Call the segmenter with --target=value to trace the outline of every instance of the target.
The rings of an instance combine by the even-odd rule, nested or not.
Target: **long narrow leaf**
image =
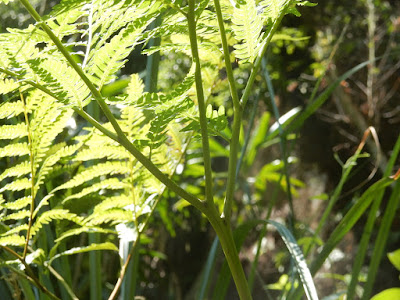
[[[390,228],[396,213],[398,207],[400,202],[400,181],[398,181],[392,193],[382,219],[382,223],[379,229],[378,235],[376,239],[371,261],[368,272],[367,280],[362,298],[360,299],[365,300],[369,299],[372,291],[373,286],[382,257],[383,256],[387,240],[390,232]]]
[[[347,299],[353,299],[355,294],[356,287],[358,282],[359,274],[361,270],[365,257],[368,248],[370,243],[370,237],[373,230],[374,225],[376,218],[377,213],[384,195],[384,191],[380,191],[375,200],[369,212],[367,222],[364,228],[362,237],[359,246],[358,251],[352,270],[352,277],[348,288],[347,295]],[[394,147],[389,161],[385,171],[384,176],[389,176],[391,173],[395,162],[398,156],[400,149],[400,135]]]
[[[303,285],[307,299],[311,300],[318,299],[318,297],[315,286],[312,279],[311,273],[307,266],[305,259],[297,242],[289,230],[283,225],[277,222],[270,220],[265,221],[263,220],[254,220],[245,223],[238,227],[233,234],[237,248],[240,249],[245,239],[248,235],[249,231],[259,224],[268,224],[273,225],[281,236],[293,259]],[[224,299],[230,279],[230,273],[229,268],[225,267],[226,263],[225,263],[221,270],[213,297],[213,299]]]

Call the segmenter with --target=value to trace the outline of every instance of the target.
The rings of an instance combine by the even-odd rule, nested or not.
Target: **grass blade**
[[[233,234],[237,249],[240,249],[245,239],[248,235],[249,231],[259,224],[268,224],[273,225],[281,236],[295,263],[307,297],[310,300],[318,299],[317,293],[312,278],[311,273],[307,266],[306,262],[301,250],[291,232],[283,225],[277,222],[270,220],[265,221],[263,220],[255,220],[246,222],[237,228]],[[221,269],[220,273],[213,296],[213,299],[224,299],[231,277],[226,261]]]
[[[313,276],[320,268],[326,259],[332,251],[359,219],[364,212],[375,198],[376,194],[389,185],[393,182],[393,179],[387,177],[380,180],[374,184],[363,194],[342,219],[333,232],[323,248],[321,252],[313,263],[311,267],[311,272]]]
[[[389,200],[388,204],[385,211],[375,244],[370,265],[363,295],[362,300],[369,299],[372,291],[373,286],[377,273],[383,254],[390,231],[390,228],[396,213],[398,207],[400,202],[400,183],[398,180]]]
[[[200,288],[197,294],[197,300],[201,300],[206,299],[207,289],[209,285],[211,278],[212,269],[214,265],[215,259],[218,252],[218,247],[219,241],[217,236],[214,240],[209,253],[207,259],[205,266],[204,271],[202,275],[202,279],[200,284]]]
[[[364,228],[361,240],[359,246],[358,251],[352,270],[352,275],[350,283],[348,288],[347,295],[347,299],[354,299],[356,287],[358,283],[358,279],[365,257],[367,251],[369,246],[370,237],[372,232],[378,210],[380,206],[384,193],[384,191],[380,191],[369,212],[367,222]],[[395,162],[398,156],[400,149],[400,135],[397,141],[392,152],[391,156],[385,171],[384,176],[389,176],[391,173]]]

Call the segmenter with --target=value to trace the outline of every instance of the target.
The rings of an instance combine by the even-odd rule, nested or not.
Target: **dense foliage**
[[[14,299],[115,299],[120,292],[122,299],[132,299],[136,295],[144,295],[151,299],[189,297],[223,299],[227,292],[231,273],[240,299],[251,299],[263,238],[267,231],[278,232],[290,254],[280,262],[284,272],[274,288],[286,299],[299,299],[303,293],[309,299],[318,299],[313,277],[345,236],[362,216],[367,219],[360,244],[360,256],[355,260],[348,286],[338,296],[369,298],[399,200],[398,174],[391,176],[400,147],[399,139],[388,147],[391,155],[383,160],[375,127],[357,123],[359,134],[356,150],[345,158],[338,183],[330,195],[312,195],[329,199],[314,228],[308,227],[296,218],[295,199],[304,183],[290,175],[290,167],[297,162],[291,155],[293,143],[306,120],[315,113],[348,78],[368,66],[367,98],[369,123],[378,127],[379,114],[374,113],[379,106],[373,87],[378,82],[375,72],[378,53],[372,53],[363,61],[354,61],[354,68],[346,68],[341,76],[329,68],[334,53],[327,58],[331,45],[312,52],[319,63],[311,66],[317,81],[312,89],[307,83],[300,91],[311,94],[305,109],[295,108],[280,117],[274,83],[287,84],[280,69],[285,56],[304,49],[308,39],[300,28],[279,27],[285,15],[300,17],[299,6],[315,6],[308,1],[288,0],[207,1],[107,0],[86,1],[65,0],[56,5],[42,18],[27,0],[20,0],[35,22],[23,29],[11,28],[0,34],[0,141],[1,271],[4,279],[0,283],[1,294]],[[377,166],[368,176],[369,181],[380,170],[381,178],[364,189],[358,188],[352,202],[335,225],[329,224],[329,218],[358,162],[370,156],[362,151],[366,143]],[[385,191],[388,198],[366,284],[361,288],[359,280],[376,215]],[[246,236],[260,229],[260,240],[247,280],[238,253]],[[279,191],[283,191],[288,204],[287,224],[271,219]],[[185,238],[185,228],[206,244],[194,249],[185,241],[167,246],[166,236]],[[218,238],[226,260],[214,287],[212,266],[219,254]],[[272,145],[279,147],[278,159],[257,164],[257,157]],[[203,230],[209,222],[217,235],[212,247]],[[192,264],[197,258],[198,264],[190,275],[180,272],[179,264]],[[393,49],[389,46],[383,54],[387,62],[393,60]],[[362,1],[373,15],[373,7],[384,9],[371,1]],[[261,204],[269,189],[274,190],[267,206]],[[325,240],[321,235],[328,224],[332,233]],[[16,9],[16,1],[2,1]],[[399,254],[392,253],[392,261],[397,262]],[[146,69],[138,67],[146,59]],[[265,111],[264,98],[271,112]]]

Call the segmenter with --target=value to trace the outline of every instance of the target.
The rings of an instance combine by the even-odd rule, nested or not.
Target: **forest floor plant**
[[[244,1],[215,1],[101,0],[91,1],[66,0],[55,6],[49,15],[41,17],[28,0],[19,0],[36,22],[25,29],[12,29],[0,36],[0,91],[2,98],[0,116],[5,123],[0,127],[1,173],[0,204],[2,209],[0,237],[2,276],[13,274],[0,288],[15,297],[21,293],[25,299],[78,299],[72,285],[72,272],[67,256],[102,250],[118,251],[122,259],[119,278],[108,299],[115,299],[123,286],[125,299],[133,299],[135,288],[123,284],[129,271],[135,268],[129,261],[137,259],[141,240],[158,203],[166,190],[191,204],[205,216],[215,231],[229,267],[226,278],[233,277],[240,299],[253,299],[238,253],[246,233],[259,224],[272,224],[281,235],[292,257],[294,275],[298,274],[302,287],[296,290],[294,281],[289,299],[305,294],[308,299],[319,299],[312,278],[337,244],[356,222],[374,199],[374,195],[380,193],[399,176],[389,177],[399,150],[394,152],[385,177],[370,187],[350,209],[312,263],[310,271],[295,237],[294,224],[288,227],[271,220],[251,221],[238,232],[232,215],[237,178],[241,162],[243,118],[266,52],[284,16],[288,14],[300,15],[296,6],[313,6],[311,2],[298,0]],[[105,89],[117,79],[130,54],[135,48],[161,37],[163,41],[146,49],[148,56],[174,51],[191,57],[192,65],[184,79],[169,90],[157,92],[157,76],[146,74],[146,82],[151,77],[154,81],[144,85],[139,74],[132,74],[126,89],[112,96],[105,96]],[[204,198],[183,187],[171,178],[184,163],[187,147],[195,138],[201,141],[202,164],[204,181]],[[329,96],[339,83],[366,65],[365,63],[354,68],[339,78],[318,97],[289,125],[278,122],[280,128],[261,141],[266,142],[280,136],[283,153],[287,151],[285,141]],[[212,166],[211,134],[228,143],[229,158],[224,204],[217,203]],[[231,113],[222,104],[214,111],[212,99],[215,87],[224,71],[228,82]],[[101,297],[101,277],[94,267],[100,264],[99,256],[91,256],[90,264],[94,271],[90,278],[92,299]],[[232,61],[249,70],[249,76],[243,90],[238,88]],[[344,181],[361,153],[362,145],[344,167]],[[78,117],[83,118],[88,126],[77,130],[71,125]],[[325,218],[341,191],[341,185],[331,198]],[[120,244],[119,249],[111,238],[99,238],[118,234]],[[84,233],[89,233],[89,244],[76,238]],[[290,193],[290,180],[287,173],[282,176]],[[397,200],[398,183],[393,191],[393,202]],[[102,111],[94,113],[94,102]],[[284,153],[285,173],[288,154]],[[311,246],[306,252],[314,252]]]

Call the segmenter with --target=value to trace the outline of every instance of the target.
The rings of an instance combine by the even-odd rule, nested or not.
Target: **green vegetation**
[[[255,287],[259,276],[258,268],[267,233],[277,232],[286,250],[272,254],[281,278],[275,283],[262,285],[267,297],[283,299],[318,299],[318,287],[313,278],[350,231],[354,230],[360,219],[365,222],[346,287],[328,299],[370,299],[399,203],[400,187],[395,167],[400,149],[400,136],[392,140],[389,158],[380,147],[376,128],[355,120],[359,135],[354,151],[341,163],[341,173],[331,192],[312,196],[326,200],[314,227],[300,219],[296,210],[300,190],[307,186],[291,172],[298,161],[292,154],[306,122],[339,91],[347,80],[362,70],[367,73],[366,94],[370,124],[377,124],[377,73],[397,54],[389,45],[382,55],[375,44],[377,12],[387,13],[386,6],[379,1],[361,1],[368,14],[368,56],[336,75],[330,67],[344,37],[345,28],[333,44],[321,42],[314,49],[315,62],[307,67],[314,72],[316,81],[304,88],[309,97],[305,106],[283,111],[277,86],[288,85],[283,67],[305,64],[285,61],[285,56],[305,50],[309,39],[301,28],[282,26],[286,19],[294,20],[316,9],[316,3],[298,0],[182,1],[160,0],[63,0],[50,9],[43,3],[40,15],[29,0],[12,1],[1,0],[1,9],[17,10],[24,6],[33,22],[23,28],[9,28],[0,35],[0,249],[0,294],[11,299],[132,299],[142,295],[149,299],[227,299],[231,277],[239,299],[256,299]],[[362,184],[351,190],[346,186],[371,156],[375,166]],[[246,273],[239,254],[250,238],[255,241],[254,256]],[[279,151],[277,159],[265,161],[259,157],[271,148]],[[338,213],[335,207],[350,192],[352,196],[347,206]],[[287,202],[287,211],[278,221],[272,214]],[[179,274],[179,265],[194,266],[189,273]],[[388,255],[398,268],[398,251]],[[375,297],[382,300],[383,293],[399,293],[394,287]],[[209,229],[210,238],[196,238]],[[368,249],[373,249],[371,262],[366,260]],[[359,282],[365,274],[363,266],[368,266],[365,282]],[[375,220],[379,213],[383,216],[377,227]],[[168,245],[178,239],[184,240],[177,245]],[[341,103],[350,113],[355,109]],[[194,249],[186,240],[193,240]]]

